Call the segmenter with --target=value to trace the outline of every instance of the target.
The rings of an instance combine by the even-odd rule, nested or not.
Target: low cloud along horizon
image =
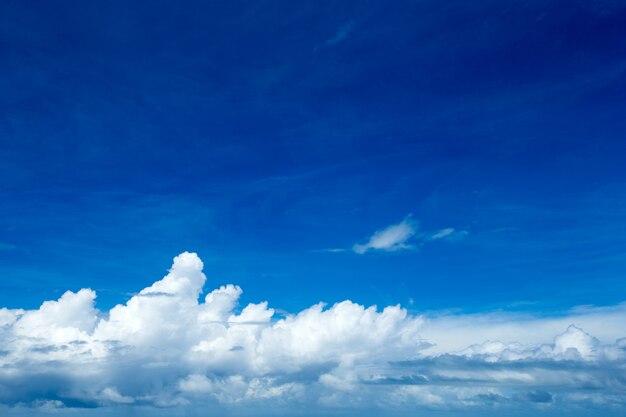
[[[96,409],[134,405],[158,408],[203,406],[209,404],[227,408],[235,404],[273,404],[278,407],[310,404],[335,410],[346,406],[377,410],[379,415],[390,409],[441,409],[499,407],[526,402],[533,407],[619,407],[626,401],[626,382],[622,371],[626,365],[626,305],[578,308],[552,318],[518,313],[445,314],[416,315],[399,306],[366,307],[347,300],[329,306],[322,303],[280,318],[266,300],[237,308],[242,289],[232,283],[212,290],[199,302],[206,280],[201,259],[194,253],[185,252],[176,257],[168,274],[124,303],[104,312],[95,309],[96,293],[90,289],[64,293],[58,300],[44,302],[38,310],[0,309],[0,409],[10,412],[72,408]],[[389,233],[398,236],[412,236],[402,225],[373,236],[369,244],[373,247]],[[406,239],[395,239],[396,245],[403,245]]]

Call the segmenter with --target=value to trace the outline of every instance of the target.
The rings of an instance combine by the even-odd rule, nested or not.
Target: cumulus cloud
[[[242,289],[229,283],[202,295],[206,281],[201,260],[196,254],[186,252],[176,257],[168,275],[106,313],[95,309],[96,292],[88,289],[63,294],[58,300],[46,301],[36,310],[0,309],[0,410],[31,410],[27,414],[76,408],[103,409],[131,410],[135,407],[237,407],[242,406],[359,408],[380,410],[378,414],[421,407],[425,410],[512,407],[523,402],[536,407],[581,407],[624,407],[625,393],[626,339],[621,339],[626,322],[626,306],[580,309],[555,318],[503,314],[414,316],[399,306],[366,307],[347,300],[330,306],[319,303],[297,313],[278,318],[266,300],[238,307]]]

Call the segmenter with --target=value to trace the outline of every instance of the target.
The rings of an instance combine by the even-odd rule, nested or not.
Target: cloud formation
[[[355,244],[353,247],[354,252],[361,254],[371,250],[394,251],[409,249],[413,246],[406,242],[415,235],[417,228],[417,224],[408,215],[402,222],[389,226],[374,233],[365,244]]]
[[[409,213],[400,223],[388,226],[373,233],[366,243],[353,245],[352,251],[358,254],[364,254],[370,251],[376,251],[393,252],[414,249],[417,244],[422,244],[427,241],[434,241],[438,240],[455,241],[462,239],[468,235],[467,230],[457,230],[454,228],[447,228],[434,232],[424,232],[418,233],[418,224]],[[345,249],[337,248],[330,248],[322,251],[336,253],[345,251]]]
[[[238,301],[243,289],[231,284],[214,289],[200,300],[206,280],[199,256],[186,252],[176,257],[168,275],[106,313],[95,309],[96,292],[88,289],[63,294],[58,300],[44,302],[38,310],[0,309],[0,404],[12,413],[28,407],[29,413],[76,408],[106,409],[117,406],[116,414],[131,413],[134,407],[222,407],[259,406],[283,407],[304,406],[330,410],[346,407],[377,410],[378,415],[399,413],[419,406],[424,410],[477,409],[529,405],[542,412],[552,407],[583,411],[591,408],[613,410],[624,406],[626,387],[626,339],[621,338],[626,324],[626,306],[581,309],[555,319],[504,314],[421,316],[412,315],[399,306],[365,307],[347,300],[330,306],[321,303],[279,319],[266,301],[239,308]],[[379,232],[381,241],[405,242],[384,235],[403,236],[407,231]],[[597,338],[587,331],[597,331]]]
[[[466,236],[467,236],[468,232],[464,230],[457,230],[454,228],[446,228],[433,233],[429,237],[430,240],[439,240],[443,239],[448,240],[456,240],[461,239]]]
[[[333,37],[330,38],[325,41],[325,45],[330,46],[335,45],[346,40],[353,30],[355,25],[354,21],[349,21],[340,27]]]

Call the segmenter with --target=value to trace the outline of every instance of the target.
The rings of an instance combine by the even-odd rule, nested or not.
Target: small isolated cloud
[[[441,229],[437,231],[423,231],[418,234],[418,223],[413,219],[410,213],[400,223],[388,226],[373,233],[367,242],[354,244],[351,249],[337,248],[332,248],[316,250],[315,252],[339,253],[349,251],[359,254],[364,254],[370,251],[377,251],[394,252],[404,250],[414,249],[418,245],[437,240],[446,241],[457,241],[466,237],[469,233],[465,230],[458,230],[452,227]]]
[[[340,27],[333,37],[328,39],[323,43],[327,46],[335,45],[342,42],[347,39],[350,34],[353,30],[354,26],[354,21],[349,21]]]
[[[455,230],[454,228],[445,228],[447,229],[443,229],[435,233],[430,237],[433,239],[441,239],[449,236],[453,234]]]
[[[353,251],[358,254],[363,254],[371,250],[396,251],[410,249],[414,247],[407,242],[415,235],[417,229],[417,225],[409,215],[401,222],[377,231],[370,237],[367,243],[363,244],[354,244]]]
[[[346,249],[344,248],[323,248],[325,249],[320,249],[312,250],[309,252],[318,253],[339,253],[346,252]]]
[[[441,239],[450,240],[457,240],[461,239],[466,236],[467,236],[468,232],[464,230],[457,231],[455,228],[446,228],[438,231],[430,235],[430,240],[443,240]]]

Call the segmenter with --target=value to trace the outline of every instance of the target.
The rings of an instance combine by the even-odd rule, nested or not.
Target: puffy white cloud
[[[96,398],[102,401],[107,402],[121,404],[130,404],[134,403],[134,399],[130,397],[121,395],[116,388],[112,387],[105,387]]]
[[[555,338],[553,350],[553,355],[560,357],[567,358],[572,351],[583,359],[593,359],[598,353],[598,348],[600,344],[598,340],[574,325],[570,325],[564,333],[560,334]]]
[[[522,402],[563,407],[608,407],[626,403],[626,381],[621,375],[626,363],[626,339],[621,339],[626,321],[626,306],[578,309],[560,317],[548,318],[500,313],[464,315],[414,316],[399,306],[365,307],[347,300],[330,306],[320,303],[292,315],[277,318],[266,301],[238,307],[242,289],[234,285],[222,286],[201,297],[206,280],[199,257],[191,252],[177,256],[167,276],[105,313],[94,308],[96,293],[88,289],[66,293],[56,301],[45,301],[38,310],[0,310],[0,404],[48,411],[76,407],[204,407],[208,404],[235,407],[241,404],[290,407],[297,404],[319,407],[358,407],[392,411],[420,406],[426,409],[509,406]]]
[[[24,314],[24,310],[19,309],[17,310],[13,310],[5,308],[0,308],[0,327],[12,325],[20,316]]]
[[[38,310],[24,312],[13,326],[13,331],[18,335],[23,335],[31,337],[41,337],[57,342],[77,340],[84,337],[93,330],[97,320],[97,312],[94,307],[95,292],[89,289],[83,289],[75,293],[67,290],[58,301],[45,301]]]
[[[564,332],[556,336],[552,344],[531,345],[527,346],[516,343],[505,343],[498,341],[488,341],[478,345],[473,345],[459,353],[469,357],[480,357],[489,362],[536,359],[541,360],[549,359],[554,360],[591,360],[596,359],[605,353],[610,354],[611,350],[601,346],[597,339],[574,325],[570,325]]]

